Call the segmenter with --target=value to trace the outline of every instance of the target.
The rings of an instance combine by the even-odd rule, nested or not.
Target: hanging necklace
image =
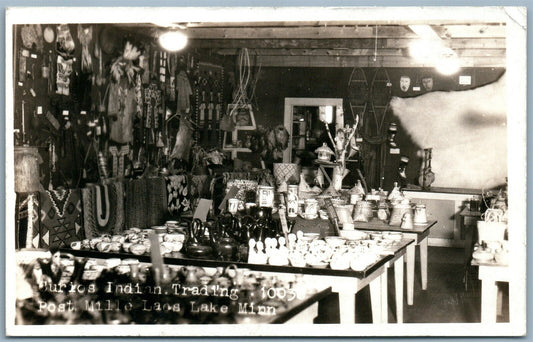
[[[63,218],[66,208],[67,204],[69,200],[71,192],[70,189],[66,189],[68,190],[53,190],[49,191],[49,190],[46,191],[48,195],[55,210],[59,217]],[[62,210],[59,209],[57,201],[58,202],[62,203]]]

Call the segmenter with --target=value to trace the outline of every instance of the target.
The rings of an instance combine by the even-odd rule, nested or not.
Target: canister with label
[[[259,186],[258,188],[258,192],[259,196],[258,197],[259,207],[268,207],[272,208],[274,203],[274,187],[270,186]]]

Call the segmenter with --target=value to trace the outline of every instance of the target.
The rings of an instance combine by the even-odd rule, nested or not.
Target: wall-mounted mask
[[[422,79],[422,84],[425,90],[428,91],[432,90],[433,86],[433,78],[431,77],[425,77],[423,78]]]
[[[411,81],[409,76],[401,76],[400,81],[400,88],[402,92],[406,92],[409,90],[410,84]]]

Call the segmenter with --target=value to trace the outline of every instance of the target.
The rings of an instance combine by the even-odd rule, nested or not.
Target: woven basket
[[[39,191],[40,186],[39,169],[40,171],[39,164],[43,162],[36,147],[27,147],[25,146],[21,147],[17,146],[14,150],[15,172],[15,191],[19,193],[26,193]]]
[[[273,172],[276,182],[278,186],[284,182],[288,184],[299,184],[300,167],[298,164],[290,163],[273,163]]]

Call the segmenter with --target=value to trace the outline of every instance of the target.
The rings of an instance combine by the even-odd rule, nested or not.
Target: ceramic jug
[[[189,285],[193,284],[197,284],[199,282],[199,278],[206,274],[205,273],[201,268],[193,266],[185,266],[180,269],[181,274],[184,279],[183,281],[184,283]]]
[[[391,214],[389,224],[390,225],[400,226],[402,223],[402,219],[407,212],[409,214],[412,219],[413,215],[413,210],[410,204],[406,201],[404,202],[398,203],[394,205]]]
[[[240,238],[240,242],[246,244],[247,244],[249,240],[253,237],[253,233],[256,225],[255,219],[251,216],[247,215],[240,218],[239,222]]]
[[[338,217],[339,221],[339,222],[342,226],[345,223],[351,223],[353,222],[352,218],[352,214],[354,207],[353,205],[349,204],[345,204],[339,205],[341,204],[335,204],[334,207]]]
[[[387,221],[389,217],[389,209],[386,203],[384,202],[380,202],[377,213],[378,218],[382,221]]]
[[[358,201],[356,205],[353,213],[353,217],[354,221],[363,222],[368,222],[373,216],[373,212],[371,203],[367,201],[361,200],[362,201]]]
[[[186,255],[192,258],[205,258],[210,256],[212,252],[212,248],[208,244],[205,237],[206,235],[206,226],[198,219],[194,219],[189,226],[189,231],[188,238],[185,251]]]
[[[422,225],[427,223],[426,206],[423,204],[418,204],[415,206],[414,219],[414,224],[417,225]]]
[[[234,232],[236,220],[234,218],[230,213],[227,213],[220,217],[215,226],[216,228],[212,231],[210,235],[212,242],[214,248],[218,259],[225,261],[234,261],[237,256],[238,243],[232,236]]]

